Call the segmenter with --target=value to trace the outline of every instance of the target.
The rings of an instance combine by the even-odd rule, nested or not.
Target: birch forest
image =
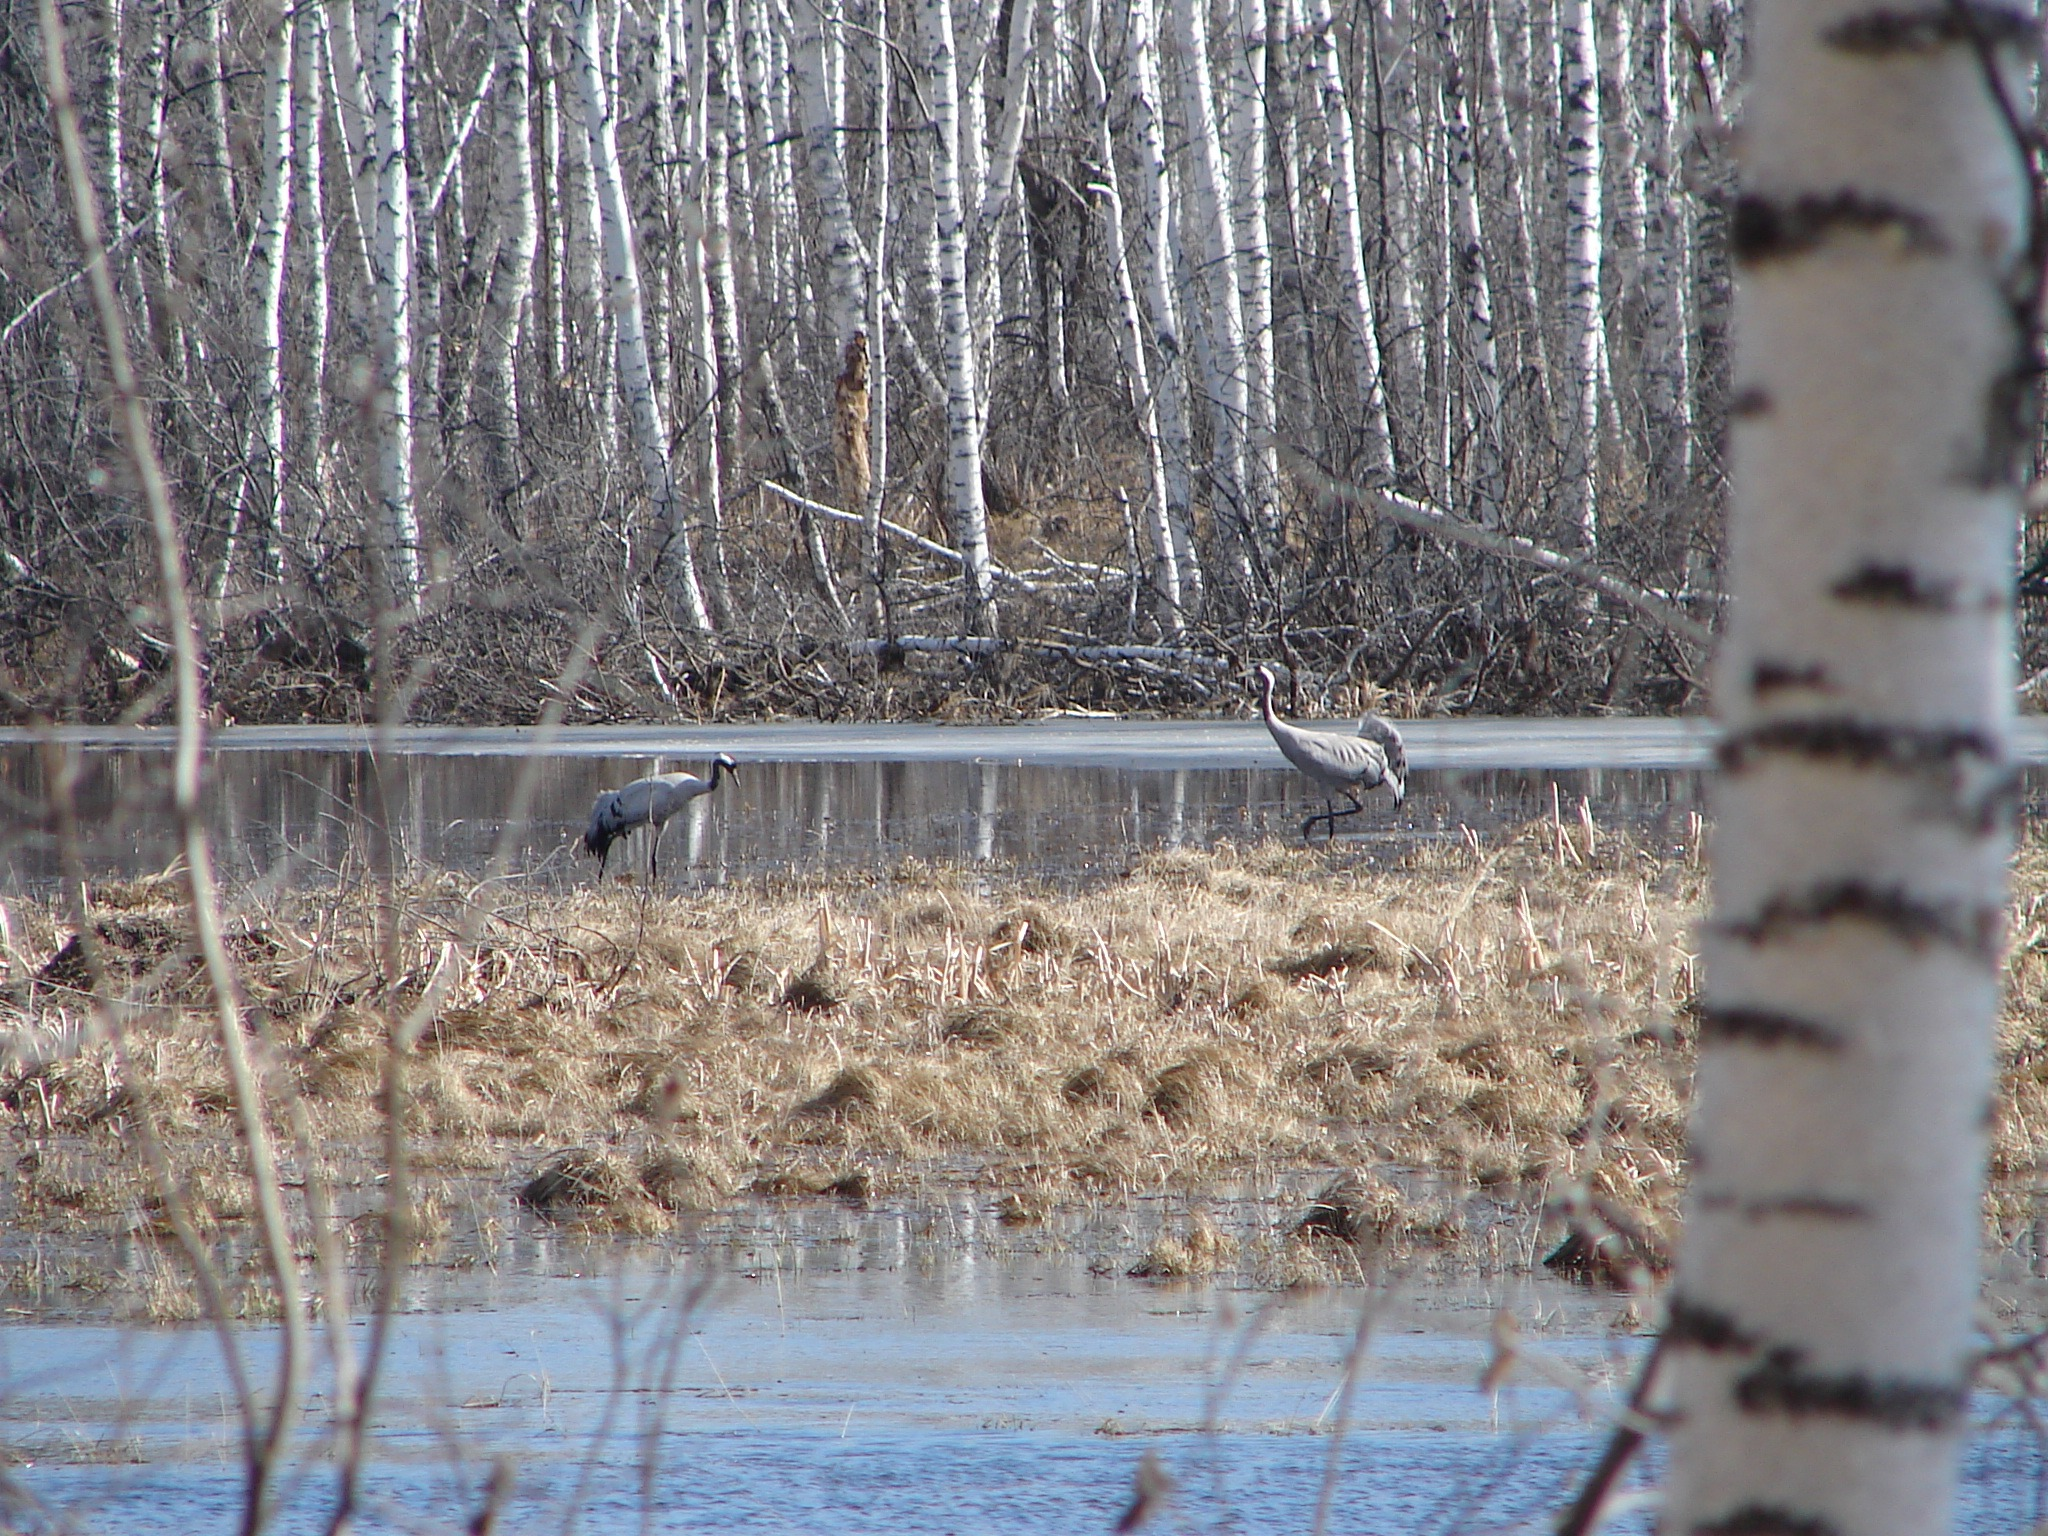
[[[182,532],[216,709],[249,720],[366,714],[381,688],[422,719],[523,721],[557,695],[580,720],[637,714],[1182,707],[1235,700],[1248,661],[1286,662],[1303,707],[1387,690],[1423,712],[1696,708],[1707,639],[1720,622],[1731,145],[1742,67],[1741,13],[1721,0],[561,0],[91,1],[59,12],[107,255]],[[24,5],[0,17],[0,508],[0,678],[8,714],[147,718],[164,706],[167,665],[147,523],[112,433],[100,339],[52,122],[44,30]]]

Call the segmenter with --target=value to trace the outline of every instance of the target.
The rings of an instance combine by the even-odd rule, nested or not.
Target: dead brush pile
[[[1696,855],[1550,821],[1494,839],[1430,845],[1383,869],[1321,850],[1271,844],[1151,855],[1121,877],[1070,895],[924,864],[871,878],[784,879],[668,895],[621,884],[504,897],[472,946],[457,943],[467,891],[438,877],[406,891],[395,975],[381,957],[375,900],[363,892],[302,891],[228,914],[232,952],[282,1144],[303,1124],[316,1151],[374,1145],[394,1038],[401,1042],[409,1129],[422,1170],[485,1172],[548,1216],[637,1233],[739,1198],[891,1196],[947,1182],[981,1186],[1006,1222],[1036,1222],[1068,1201],[1159,1191],[1270,1190],[1291,1174],[1367,1191],[1310,1232],[1456,1247],[1457,1212],[1400,1207],[1381,1175],[1408,1169],[1517,1202],[1578,1196],[1667,1233],[1677,1206],[1697,971],[1688,933],[1703,909],[1705,875]],[[136,1129],[146,1115],[179,1169],[217,1168],[236,1128],[210,1006],[173,888],[96,891],[92,946],[55,912],[12,903],[16,965],[1,1005],[16,1043],[0,1092],[21,1141],[84,1149],[17,1168],[17,1219],[78,1224],[151,1210]],[[2023,1219],[2048,1125],[2048,850],[2034,841],[2021,857],[1994,1215]],[[93,949],[121,1039],[106,1039],[89,1003]]]

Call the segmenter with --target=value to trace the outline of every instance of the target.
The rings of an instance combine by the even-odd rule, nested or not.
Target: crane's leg
[[[650,883],[659,882],[658,859],[658,846],[664,823],[654,822],[651,826],[650,857]]]
[[[1315,824],[1320,821],[1329,821],[1334,811],[1333,803],[1326,798],[1326,811],[1312,816],[1303,823],[1302,834],[1305,843],[1311,841],[1312,829]],[[1334,824],[1332,820],[1331,824],[1332,832],[1334,836]]]
[[[1330,839],[1334,840],[1335,830],[1334,823],[1335,819],[1362,813],[1364,808],[1361,802],[1355,794],[1347,791],[1347,797],[1351,803],[1349,809],[1340,811],[1332,809],[1329,820]]]

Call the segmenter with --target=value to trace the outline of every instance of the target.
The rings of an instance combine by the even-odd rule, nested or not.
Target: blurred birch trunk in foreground
[[[1949,1531],[1969,1393],[1982,1173],[2013,804],[2011,603],[2018,452],[2028,435],[2029,190],[2014,132],[2032,24],[2021,10],[1988,5],[1879,10],[1868,0],[1765,0],[1753,11],[1755,65],[1733,244],[1738,273],[1732,622],[1720,662],[1723,779],[1686,1241],[1668,1325],[1676,1414],[1666,1531],[1932,1535]]]

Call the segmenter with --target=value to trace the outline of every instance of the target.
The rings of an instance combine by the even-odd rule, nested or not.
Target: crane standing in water
[[[1407,767],[1405,746],[1398,730],[1384,718],[1370,713],[1362,719],[1357,736],[1303,728],[1280,719],[1274,710],[1275,675],[1262,664],[1257,671],[1262,686],[1261,711],[1270,733],[1286,759],[1326,793],[1326,812],[1308,818],[1301,831],[1306,842],[1318,820],[1326,823],[1333,840],[1336,818],[1360,813],[1364,808],[1359,796],[1384,784],[1390,788],[1396,808],[1404,802]],[[1350,801],[1350,810],[1336,810],[1333,796],[1340,793]]]
[[[716,789],[723,774],[736,774],[737,763],[723,752],[714,759],[708,779],[685,771],[639,778],[620,789],[604,791],[596,798],[582,842],[584,849],[599,858],[601,880],[612,843],[636,827],[651,826],[650,876],[658,880],[658,843],[664,823],[693,800]]]

